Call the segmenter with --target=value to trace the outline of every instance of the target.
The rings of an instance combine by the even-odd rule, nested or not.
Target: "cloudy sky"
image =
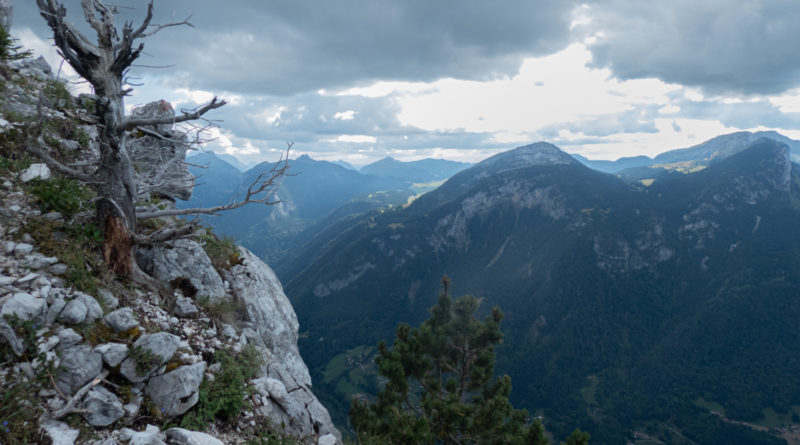
[[[230,103],[209,116],[220,123],[207,149],[233,154],[246,162],[274,160],[289,140],[294,142],[293,152],[327,160],[343,159],[359,166],[389,155],[402,160],[438,157],[474,162],[497,152],[543,139],[567,151],[600,160],[642,154],[653,156],[666,150],[694,145],[716,135],[742,130],[773,129],[800,140],[800,3],[796,0],[612,0],[579,2],[567,0],[511,0],[500,2],[481,0],[268,0],[155,0],[155,24],[182,20],[190,14],[193,27],[168,28],[145,41],[145,54],[131,75],[137,85],[129,107],[164,98],[179,108],[196,106],[218,94]],[[31,49],[43,54],[57,68],[60,60],[52,46],[51,36],[31,0],[16,0],[12,33]],[[138,21],[144,15],[144,1],[114,0],[113,4],[134,6],[120,9],[120,19]],[[65,5],[73,22],[82,23],[78,0],[66,0]]]

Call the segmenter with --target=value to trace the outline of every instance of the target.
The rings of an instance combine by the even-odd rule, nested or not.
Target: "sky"
[[[800,3],[796,0],[597,0],[510,0],[499,2],[480,0],[270,0],[155,0],[155,24],[191,19],[192,26],[170,27],[145,40],[145,52],[129,74],[134,93],[125,101],[128,108],[165,98],[179,110],[199,106],[216,95],[229,103],[207,115],[219,125],[208,133],[204,149],[233,155],[246,163],[276,160],[292,141],[292,155],[364,165],[387,156],[406,161],[429,157],[475,162],[495,153],[534,142],[549,141],[566,151],[598,160],[657,153],[692,146],[718,135],[743,130],[773,130],[800,140]],[[12,33],[24,45],[43,55],[69,81],[80,81],[52,47],[52,35],[31,0],[15,0]],[[120,21],[140,22],[145,12],[145,1],[117,0]],[[64,1],[70,19],[90,36],[77,0]],[[71,84],[74,92],[87,91],[88,84]]]

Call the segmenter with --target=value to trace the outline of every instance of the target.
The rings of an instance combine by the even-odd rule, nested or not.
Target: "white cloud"
[[[669,104],[659,108],[658,112],[661,114],[674,114],[680,112],[681,108],[678,106],[673,104]]]
[[[377,138],[367,135],[341,135],[336,138],[327,140],[330,142],[361,143],[377,143]]]
[[[667,94],[680,88],[654,79],[645,79],[621,82],[611,77],[609,71],[604,69],[591,69],[586,66],[592,56],[582,44],[574,44],[566,49],[550,56],[525,59],[518,75],[512,78],[483,82],[446,79],[435,82],[423,93],[397,98],[402,110],[398,117],[403,124],[429,130],[459,130],[500,133],[496,140],[505,140],[504,134],[526,134],[553,124],[576,121],[582,118],[619,113],[633,109],[636,104],[658,104],[667,105],[670,101]]]
[[[20,43],[24,48],[32,51],[35,56],[42,55],[53,70],[53,74],[70,83],[69,88],[73,94],[87,93],[91,93],[91,86],[82,78],[73,69],[58,53],[54,45],[49,41],[44,40],[40,38],[28,27],[23,27],[19,28],[15,28],[14,37],[18,38]]]
[[[259,122],[265,123],[270,126],[279,126],[281,117],[283,112],[287,111],[287,107],[283,106],[274,106],[265,109],[260,112],[256,114],[256,121]]]
[[[349,110],[342,112],[338,112],[334,114],[333,118],[336,119],[345,121],[354,119],[356,112],[353,110]]]
[[[778,96],[769,98],[769,100],[773,105],[778,106],[781,112],[788,113],[796,113],[800,112],[800,87]]]

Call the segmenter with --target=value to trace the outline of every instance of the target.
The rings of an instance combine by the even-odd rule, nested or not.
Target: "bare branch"
[[[169,216],[197,215],[201,214],[216,215],[220,212],[236,209],[252,203],[258,203],[266,205],[274,205],[280,203],[280,200],[272,200],[273,192],[284,176],[286,176],[289,168],[288,159],[288,154],[292,144],[290,144],[286,154],[269,170],[261,173],[249,186],[243,201],[230,203],[229,204],[206,208],[173,209],[153,211],[145,211],[137,212],[136,216],[138,220]],[[255,197],[263,193],[265,194],[260,198]]]
[[[126,22],[123,28],[123,38],[112,48],[115,54],[115,58],[111,68],[112,71],[120,75],[129,67],[136,58],[138,58],[145,45],[141,44],[134,50],[132,48],[134,40],[142,36],[145,31],[149,26],[153,15],[153,2],[151,0],[148,4],[146,16],[141,25],[135,30],[130,22]]]
[[[98,122],[96,118],[88,115],[76,113],[66,108],[64,108],[62,112],[68,117],[76,119],[85,124],[96,125]]]
[[[157,138],[174,144],[187,146],[187,148],[191,148],[191,144],[181,140],[165,136],[155,131],[149,129],[145,127],[140,126],[135,129],[143,133]]]
[[[131,40],[142,37],[146,37],[145,32],[149,25],[153,15],[153,2],[152,0],[148,3],[148,7],[146,17],[143,21],[139,28],[131,33]]]
[[[182,110],[183,114],[184,115],[176,117],[154,118],[138,118],[130,117],[121,127],[126,130],[130,130],[140,126],[151,125],[173,124],[198,119],[209,111],[223,106],[228,103],[224,100],[220,100],[216,97],[214,97],[211,102],[195,110]]]
[[[53,30],[55,43],[60,53],[80,75],[90,81],[95,78],[90,66],[100,58],[100,48],[91,42],[70,23],[66,21],[66,8],[54,0],[36,0],[40,13],[47,22],[49,27]]]
[[[185,237],[195,232],[199,226],[199,222],[193,221],[184,225],[176,227],[166,227],[147,235],[135,234],[133,238],[135,243],[139,245],[157,245],[157,244],[172,240]]]
[[[72,398],[68,401],[64,407],[52,413],[52,419],[59,419],[71,413],[78,412],[85,412],[85,410],[76,410],[75,405],[90,389],[96,386],[108,376],[109,372],[108,370],[103,370],[97,377],[78,390]]]
[[[114,24],[114,19],[113,12],[101,3],[95,0],[82,0],[81,4],[83,9],[85,18],[96,32],[101,47],[110,48],[112,47],[114,37],[116,36],[116,30]],[[100,14],[99,19],[96,13]]]
[[[51,156],[43,149],[37,145],[33,144],[27,144],[27,150],[43,161],[52,169],[64,175],[77,180],[91,184],[99,184],[102,183],[91,175],[62,164]]]
[[[168,27],[181,26],[188,26],[194,28],[194,25],[190,21],[192,15],[189,15],[187,18],[180,22],[173,22],[165,24],[159,25],[151,25],[155,27],[154,30],[144,33],[143,33],[135,38],[143,38],[151,36],[157,33],[163,29]]]

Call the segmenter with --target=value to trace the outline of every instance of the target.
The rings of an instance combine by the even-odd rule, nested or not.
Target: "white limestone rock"
[[[95,351],[101,353],[104,361],[108,367],[117,367],[128,355],[128,349],[127,345],[119,343],[107,343],[95,347]]]
[[[23,321],[43,321],[47,310],[47,304],[45,298],[38,298],[23,292],[19,292],[15,294],[5,303],[0,311],[0,316],[4,318],[7,317],[17,316]]]
[[[88,309],[82,301],[75,299],[66,304],[66,305],[58,317],[58,321],[64,324],[76,325],[85,322],[88,313]]]
[[[224,443],[218,439],[208,434],[200,432],[186,430],[181,428],[171,428],[165,432],[171,443],[178,445],[224,445]]]
[[[56,384],[61,391],[68,395],[72,395],[85,384],[92,380],[100,374],[103,368],[103,362],[101,353],[93,351],[92,347],[88,345],[78,345],[66,349],[62,352],[59,371]]]
[[[73,445],[77,439],[80,433],[79,430],[70,428],[66,423],[54,420],[49,420],[41,423],[41,429],[45,432],[52,442],[52,445]]]
[[[326,409],[318,401],[311,390],[311,379],[297,346],[299,324],[295,313],[277,277],[270,268],[247,249],[239,247],[241,263],[232,267],[224,276],[235,299],[243,304],[249,328],[243,329],[242,335],[247,343],[251,343],[264,352],[267,363],[264,367],[262,377],[257,380],[257,391],[272,404],[263,410],[263,414],[274,416],[273,421],[291,426],[293,434],[302,437],[316,435],[333,434],[341,443],[341,434],[334,426]]]
[[[38,164],[33,164],[20,174],[20,179],[24,182],[29,182],[35,179],[48,180],[51,175],[50,169],[48,168],[46,164],[40,163],[36,163]]]
[[[151,377],[145,388],[145,394],[158,406],[162,409],[164,414],[168,416],[180,415],[184,413],[197,403],[199,396],[198,392],[206,367],[205,361],[192,365],[182,366],[162,375]]]
[[[144,334],[134,343],[133,348],[141,348],[149,352],[152,356],[154,361],[148,370],[141,374],[137,371],[137,364],[133,357],[129,357],[123,361],[120,367],[120,374],[133,383],[139,383],[144,381],[159,367],[168,361],[176,352],[180,344],[180,338],[174,335],[164,332],[158,332],[153,334]]]
[[[83,418],[91,425],[97,427],[104,427],[112,424],[122,417],[125,412],[122,405],[117,396],[101,386],[98,386],[91,389],[86,395],[83,400],[83,407],[89,412],[83,413]]]
[[[188,297],[208,297],[213,301],[217,301],[225,295],[225,288],[222,280],[203,249],[197,242],[189,239],[180,239],[164,246],[151,249],[139,249],[137,260],[144,271],[158,279],[168,283],[178,278],[187,279],[195,291],[193,295],[184,295]]]
[[[128,445],[167,445],[164,441],[165,438],[163,433],[161,433],[159,428],[153,425],[147,425],[145,431],[140,432],[127,428],[123,428],[119,435],[119,440]]]
[[[134,316],[132,309],[129,307],[125,307],[116,310],[106,315],[103,320],[106,324],[117,332],[124,332],[139,326],[139,322]]]

